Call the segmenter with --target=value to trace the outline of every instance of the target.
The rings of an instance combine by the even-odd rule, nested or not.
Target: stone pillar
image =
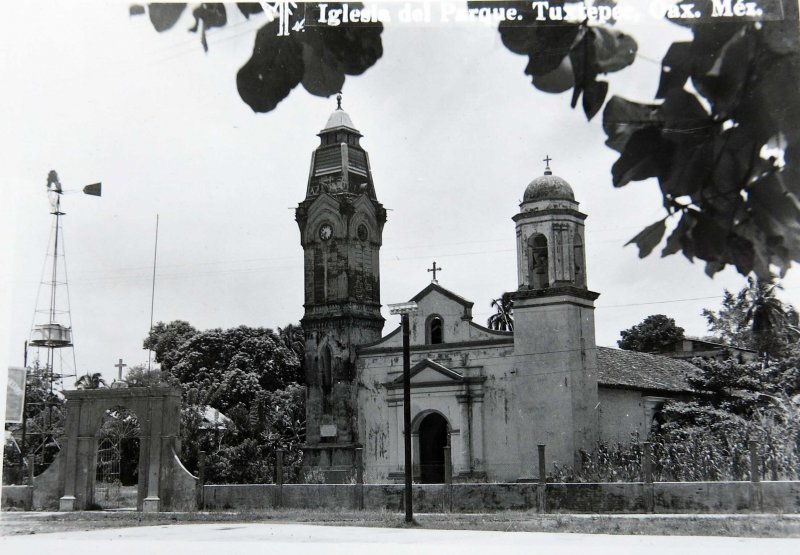
[[[159,512],[161,508],[161,501],[159,496],[160,470],[161,455],[162,447],[161,443],[163,399],[150,399],[148,406],[148,419],[150,422],[150,436],[148,441],[149,449],[148,465],[146,469],[147,477],[147,495],[144,500],[142,510],[144,512]]]
[[[76,510],[76,487],[77,473],[79,464],[78,457],[78,437],[81,407],[82,401],[74,399],[68,401],[66,406],[67,410],[67,416],[65,428],[68,433],[65,443],[65,447],[62,454],[64,458],[64,493],[59,502],[59,511],[72,511]]]

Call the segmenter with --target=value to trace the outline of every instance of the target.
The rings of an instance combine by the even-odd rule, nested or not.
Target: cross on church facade
[[[113,366],[117,368],[118,368],[119,381],[122,381],[122,369],[128,365],[123,363],[123,359],[120,358],[118,363]]]
[[[433,276],[432,283],[438,283],[436,276],[437,271],[441,271],[442,269],[441,267],[437,267],[435,261],[434,261],[431,269],[428,269],[427,272],[432,272]]]

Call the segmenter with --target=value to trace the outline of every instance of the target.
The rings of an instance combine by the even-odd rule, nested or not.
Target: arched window
[[[585,284],[584,251],[581,236],[577,233],[575,233],[573,241],[574,274],[574,283],[578,286],[584,286]]]
[[[534,234],[528,240],[528,258],[529,284],[535,289],[542,289],[549,286],[549,273],[547,240],[543,234]]]
[[[439,315],[434,315],[428,320],[427,339],[429,344],[439,344],[443,343],[443,320]]]

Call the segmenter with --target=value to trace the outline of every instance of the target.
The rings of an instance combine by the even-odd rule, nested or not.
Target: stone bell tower
[[[577,463],[577,449],[592,447],[598,437],[597,416],[598,401],[594,311],[594,301],[600,295],[587,289],[584,223],[586,215],[580,212],[571,187],[565,180],[552,174],[547,156],[545,174],[536,178],[527,186],[518,214],[512,217],[516,224],[518,270],[518,289],[514,294],[514,313],[515,355],[518,361],[517,376],[520,391],[525,391],[521,417],[529,419],[532,428],[529,440],[530,457],[535,458],[536,444],[547,445],[548,468],[554,462],[573,465]]]
[[[306,338],[305,353],[307,435],[304,450],[304,472],[320,471],[327,482],[344,481],[353,468],[356,447],[360,446],[357,435],[356,346],[380,339],[384,322],[380,310],[379,254],[386,211],[376,197],[368,156],[360,144],[362,135],[354,126],[348,114],[342,110],[340,94],[337,98],[338,105],[320,134],[320,144],[312,154],[306,196],[296,210],[296,220],[299,226],[304,253],[305,311],[301,323]]]

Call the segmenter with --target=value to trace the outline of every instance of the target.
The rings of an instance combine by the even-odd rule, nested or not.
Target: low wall
[[[30,500],[30,493],[29,486],[21,485],[2,485],[2,508],[6,509],[10,508],[22,510],[26,508]]]
[[[544,486],[534,483],[494,483],[413,485],[414,507],[417,512],[485,512],[511,510],[531,510],[550,513],[745,513],[753,512],[800,513],[800,481],[777,481],[756,483],[744,482],[593,483],[552,483]],[[402,484],[292,484],[280,486],[269,484],[248,484],[244,485],[205,485],[202,489],[202,510],[259,510],[277,508],[310,509],[338,509],[401,512],[404,508]],[[29,494],[27,486],[2,486],[2,508],[22,508]],[[174,510],[192,510],[189,493],[193,488],[186,487],[186,495]]]
[[[800,482],[701,482],[697,483],[672,482],[668,483],[552,483],[544,486],[534,483],[495,483],[415,485],[413,489],[415,512],[482,512],[512,510],[536,510],[541,512],[562,513],[740,513],[756,512],[800,513]],[[307,484],[265,485],[208,485],[204,487],[204,510],[289,508],[298,509],[355,509],[400,511],[404,509],[402,484],[329,485]]]

